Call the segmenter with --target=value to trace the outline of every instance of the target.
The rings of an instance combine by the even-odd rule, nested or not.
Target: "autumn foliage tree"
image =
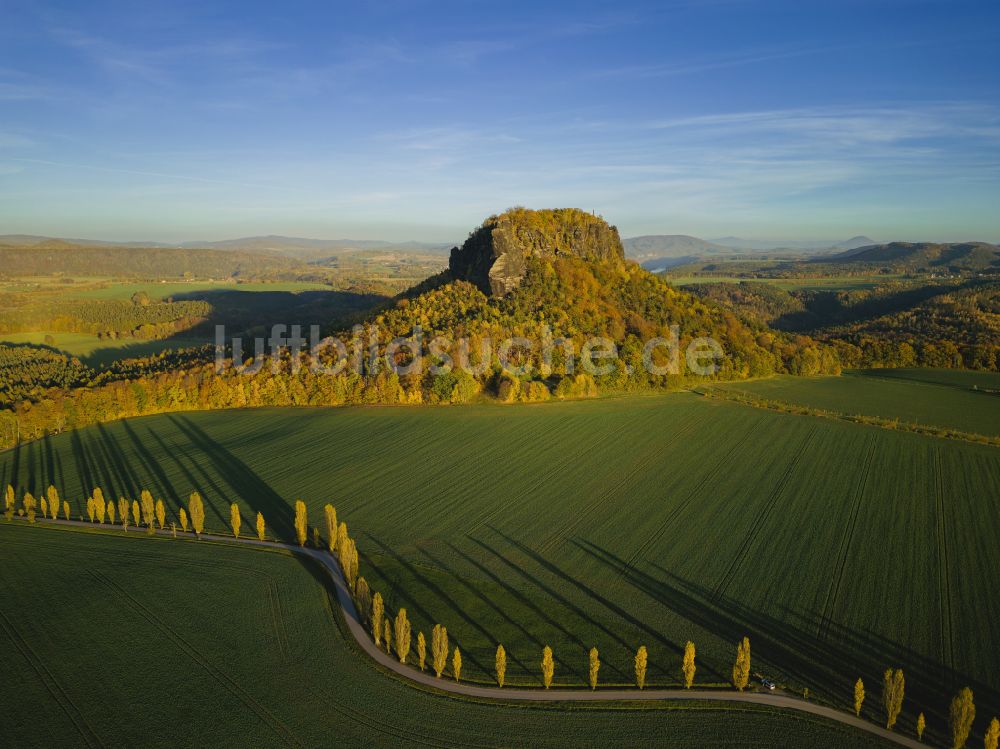
[[[449,645],[447,629],[439,624],[435,624],[432,633],[432,664],[436,677],[440,678],[445,669],[449,652]]]
[[[924,713],[920,712],[917,719],[916,728],[916,732],[919,740],[921,741],[926,727],[926,721]],[[993,749],[996,749],[996,746],[994,745]]]
[[[371,620],[373,629],[373,638],[376,646],[380,645],[382,634],[381,624],[384,614],[384,602],[380,592],[375,592],[373,597],[372,604]]]
[[[634,666],[636,685],[640,690],[644,688],[645,684],[648,656],[648,652],[646,646],[640,646],[637,651],[634,660]]]
[[[114,525],[115,521],[116,507],[114,502],[108,501],[106,504],[106,512],[108,517],[108,521],[110,525]]]
[[[235,538],[238,540],[241,526],[241,517],[238,505],[235,502],[231,504],[230,511],[231,527]]]
[[[859,716],[861,711],[865,696],[864,684],[860,677],[856,682],[854,688],[854,707],[856,715]]]
[[[405,664],[411,648],[411,625],[407,617],[407,613],[405,608],[400,608],[396,617],[394,630],[395,636],[395,645],[398,659],[401,663]]]
[[[182,529],[182,531],[186,533],[188,529],[188,524],[189,522],[187,510],[182,506],[179,510],[179,517]]]
[[[138,500],[133,500],[131,506],[131,512],[133,520],[133,524],[139,528],[141,520],[140,507]]]
[[[417,646],[418,664],[421,671],[425,671],[426,655],[426,640],[423,632],[419,631],[417,638]],[[363,581],[363,577],[358,581]]]
[[[15,505],[16,503],[14,486],[8,485],[7,486],[4,493],[5,516],[8,521],[11,520],[15,511]]]
[[[118,501],[118,509],[119,519],[125,531],[127,532],[129,521],[129,504],[127,499],[121,496]]]
[[[57,519],[61,506],[60,496],[57,489],[52,485],[50,485],[47,490],[47,497],[50,515],[53,520]]]
[[[685,645],[683,660],[683,671],[685,682],[685,688],[690,689],[694,681],[696,670],[696,651],[695,644],[691,641],[687,641]]]
[[[991,721],[984,736],[984,749],[998,749],[998,744],[1000,744],[1000,721],[995,716]]]
[[[87,500],[86,504],[86,508],[89,521],[92,523],[94,522],[96,515],[96,503],[94,497],[90,496]]]
[[[502,688],[504,686],[506,669],[506,652],[502,644],[498,644],[495,655],[495,670],[498,686]]]
[[[960,749],[966,745],[976,713],[973,694],[970,688],[965,687],[952,700],[949,711],[949,721],[952,739],[952,749]]]
[[[598,675],[600,667],[600,663],[598,650],[596,647],[592,647],[589,652],[589,670],[588,672],[590,688],[596,690],[598,679]]]
[[[391,653],[393,634],[392,624],[389,618],[385,616],[384,623],[383,636],[384,644],[387,654]]]
[[[892,729],[896,722],[901,711],[904,698],[905,682],[902,669],[889,669],[885,670],[883,688],[883,702],[886,713],[886,729]]]
[[[22,500],[22,504],[29,523],[34,523],[36,515],[36,506],[37,504],[35,499],[30,493],[26,493]]]
[[[295,518],[294,523],[297,539],[300,546],[304,547],[306,542],[308,526],[307,512],[305,503],[301,500],[296,500],[295,507]]]
[[[106,516],[106,502],[102,490],[99,488],[95,488],[93,494],[95,514],[99,524],[103,524]]]
[[[452,661],[453,675],[456,682],[460,681],[462,666],[462,658],[460,650],[456,645],[453,656]]]
[[[142,513],[142,518],[143,522],[147,527],[152,526],[155,516],[155,503],[150,491],[143,489],[140,494],[140,501]]]
[[[338,524],[336,511],[334,507],[329,503],[324,506],[324,514],[326,526],[328,549],[331,552],[335,552],[337,548],[337,536]]]
[[[543,649],[543,655],[541,663],[541,668],[543,679],[543,683],[546,690],[551,686],[554,673],[554,661],[551,647],[546,645]]]
[[[63,514],[65,520],[70,520],[70,505],[68,501],[64,500],[62,503]]]
[[[155,503],[155,516],[158,528],[163,530],[165,526],[165,506],[162,499],[157,499]]]
[[[261,512],[258,512],[256,518],[256,529],[258,540],[263,541],[265,540],[265,521],[263,516]]]
[[[199,538],[203,530],[205,515],[204,504],[201,495],[196,491],[191,494],[189,500],[189,507],[192,526],[194,531]]]
[[[751,667],[750,643],[748,637],[744,637],[742,641],[738,643],[736,659],[732,671],[732,683],[739,691],[743,691],[749,683],[749,679]]]

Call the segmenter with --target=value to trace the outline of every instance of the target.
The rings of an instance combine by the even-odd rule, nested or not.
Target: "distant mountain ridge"
[[[813,258],[810,262],[841,263],[868,263],[889,266],[903,270],[988,271],[1000,271],[1000,246],[982,242],[948,243],[920,243],[892,242],[886,244],[867,246],[849,250],[836,255]]]

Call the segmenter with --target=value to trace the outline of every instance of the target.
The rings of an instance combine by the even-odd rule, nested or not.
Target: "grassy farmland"
[[[766,399],[853,415],[875,416],[928,426],[949,428],[986,436],[1000,436],[1000,375],[995,373],[945,370],[914,369],[910,370],[868,370],[849,372],[839,377],[804,378],[787,376],[742,383],[728,383],[717,387],[726,390],[742,392]]]
[[[810,716],[746,707],[688,706],[509,706],[468,701],[415,689],[376,669],[368,658],[355,651],[330,591],[317,571],[286,553],[215,544],[36,527],[0,522],[0,658],[6,694],[4,719],[0,724],[0,744],[5,746],[102,745],[182,746],[317,745],[364,746],[563,746],[568,745],[632,746],[668,737],[672,746],[748,746],[879,747],[884,743]]]
[[[742,282],[763,283],[774,286],[784,291],[806,290],[823,291],[847,291],[873,288],[904,277],[895,275],[853,276],[832,276],[795,278],[745,277],[718,275],[696,275],[674,276],[663,274],[672,285],[681,287],[694,284],[715,283],[728,283],[737,284]]]
[[[650,647],[650,682],[678,684],[681,649],[688,638],[699,646],[698,683],[725,683],[738,637],[750,635],[756,670],[846,708],[857,676],[869,685],[868,715],[877,718],[880,673],[890,664],[906,668],[908,701],[900,728],[910,731],[918,708],[927,711],[930,733],[944,727],[947,702],[958,686],[973,685],[983,714],[998,711],[1000,567],[996,539],[1000,533],[1000,452],[993,448],[828,420],[788,415],[682,394],[535,406],[404,409],[268,410],[170,415],[105,425],[35,443],[0,456],[0,479],[37,492],[51,480],[77,505],[94,484],[113,497],[148,487],[174,510],[196,488],[210,501],[207,526],[223,530],[229,501],[239,501],[248,520],[260,510],[277,533],[291,537],[291,502],[301,496],[318,522],[323,503],[332,500],[360,543],[363,573],[386,595],[390,611],[405,605],[418,629],[442,621],[464,652],[468,679],[488,681],[496,642],[506,644],[510,683],[539,683],[536,663],[544,643],[556,651],[556,684],[581,684],[586,679],[586,649],[595,644],[601,649],[603,683],[631,681],[631,656],[640,643]]]

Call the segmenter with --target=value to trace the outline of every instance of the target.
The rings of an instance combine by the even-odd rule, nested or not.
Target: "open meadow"
[[[996,591],[1000,585],[1000,452],[995,448],[833,420],[778,413],[684,393],[526,406],[485,405],[450,408],[269,409],[166,415],[113,423],[39,441],[0,455],[0,481],[37,493],[53,482],[81,515],[84,496],[97,485],[110,497],[134,497],[145,487],[168,504],[168,524],[193,489],[207,497],[207,529],[226,530],[231,500],[240,504],[246,528],[259,510],[276,536],[291,540],[293,500],[303,498],[316,525],[325,502],[332,502],[358,542],[362,574],[385,596],[390,613],[403,605],[419,631],[441,621],[464,653],[467,680],[489,682],[498,641],[508,652],[508,683],[537,685],[539,652],[546,643],[556,652],[556,685],[585,684],[588,648],[600,648],[602,684],[632,683],[631,660],[639,644],[650,648],[649,684],[677,685],[685,640],[698,645],[697,684],[726,684],[738,637],[750,636],[756,672],[842,708],[849,708],[854,680],[863,677],[871,695],[864,713],[878,721],[881,674],[889,665],[905,668],[908,697],[899,729],[911,732],[918,710],[927,712],[929,737],[944,729],[948,702],[960,686],[972,685],[983,715],[1000,710],[1000,632],[993,624],[1000,616]]]
[[[267,745],[300,746],[557,746],[574,745],[631,746],[661,739],[679,747],[726,746],[883,747],[885,742],[813,716],[750,706],[631,704],[532,705],[477,702],[436,693],[407,685],[356,650],[327,579],[313,563],[285,552],[132,534],[28,526],[22,521],[0,522],[0,660],[6,693],[4,721],[0,721],[0,745],[9,747],[94,746],[148,746],[181,747]]]

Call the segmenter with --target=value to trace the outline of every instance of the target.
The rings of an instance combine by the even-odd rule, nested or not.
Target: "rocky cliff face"
[[[497,297],[505,295],[519,286],[526,271],[528,258],[573,255],[592,261],[623,262],[624,251],[617,229],[598,217],[577,209],[562,209],[532,210],[516,208],[486,220],[480,228],[473,232],[463,245],[452,249],[449,267],[453,276],[476,284],[486,293]]]

